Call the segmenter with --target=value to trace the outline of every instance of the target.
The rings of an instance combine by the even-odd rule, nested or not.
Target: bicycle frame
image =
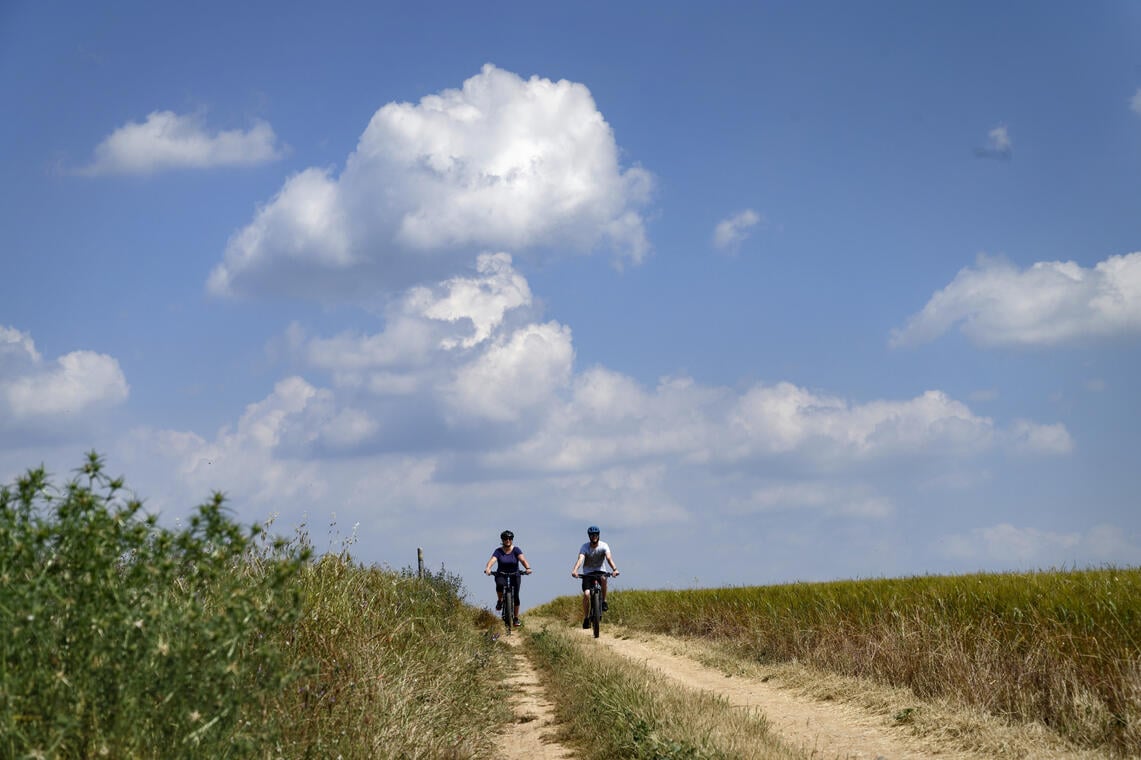
[[[590,597],[589,610],[590,608],[590,618],[594,637],[598,638],[600,634],[600,625],[602,617],[602,586],[601,579],[604,577],[611,577],[613,574],[605,571],[592,571],[592,572],[581,574],[592,581],[591,588],[589,589]]]
[[[518,571],[514,572],[505,572],[496,570],[494,575],[504,577],[505,581],[503,588],[503,601],[501,615],[508,635],[512,634],[515,621],[515,598],[520,574]]]

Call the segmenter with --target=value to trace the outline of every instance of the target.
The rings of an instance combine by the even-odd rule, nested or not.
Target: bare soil
[[[512,659],[513,669],[505,680],[510,691],[515,720],[498,741],[496,757],[505,760],[568,760],[574,757],[573,753],[556,739],[556,722],[552,703],[546,699],[538,674],[520,647],[522,635],[516,634],[500,638],[515,649]]]

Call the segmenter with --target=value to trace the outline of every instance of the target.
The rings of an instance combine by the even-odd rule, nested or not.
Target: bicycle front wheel
[[[597,586],[592,590],[591,599],[591,616],[592,620],[593,636],[598,639],[600,633],[601,611],[601,591]]]
[[[511,634],[513,630],[514,618],[514,605],[513,590],[509,584],[504,590],[502,617],[505,625],[507,634]]]

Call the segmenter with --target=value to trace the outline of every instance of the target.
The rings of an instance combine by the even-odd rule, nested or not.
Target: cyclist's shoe
[[[604,612],[608,611],[608,603],[604,600],[601,605],[601,608],[603,612]]]
[[[497,611],[501,610],[503,604],[502,600],[497,600],[495,607]]]
[[[514,627],[522,627],[522,621],[519,619],[515,619],[514,623]]]
[[[582,624],[582,628],[585,629],[589,629],[591,626],[591,622],[589,617],[585,617]]]

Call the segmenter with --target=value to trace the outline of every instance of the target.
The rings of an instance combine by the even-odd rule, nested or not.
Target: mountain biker
[[[504,573],[518,573],[520,563],[524,569],[523,574],[531,574],[532,570],[530,565],[520,548],[513,545],[514,533],[509,530],[504,530],[501,534],[501,546],[496,548],[489,559],[484,570],[485,575],[490,575],[493,564],[497,565],[497,571]],[[520,601],[519,593],[521,582],[521,578],[516,578],[513,597],[515,626],[520,626],[521,622],[519,617]],[[496,610],[501,610],[504,602],[503,598],[506,579],[501,575],[496,574],[495,578],[497,597]]]
[[[592,525],[587,529],[588,541],[580,547],[576,562],[571,572],[572,577],[582,578],[584,620],[582,628],[589,629],[591,624],[589,610],[589,591],[592,586],[592,579],[588,577],[588,573],[602,570],[604,561],[609,564],[613,576],[618,576],[619,572],[613,560],[610,548],[607,543],[600,540],[600,530],[598,526]],[[607,595],[608,578],[604,576],[600,579],[602,591],[601,609],[605,612],[608,608],[606,599]],[[580,567],[583,572],[579,573]]]

